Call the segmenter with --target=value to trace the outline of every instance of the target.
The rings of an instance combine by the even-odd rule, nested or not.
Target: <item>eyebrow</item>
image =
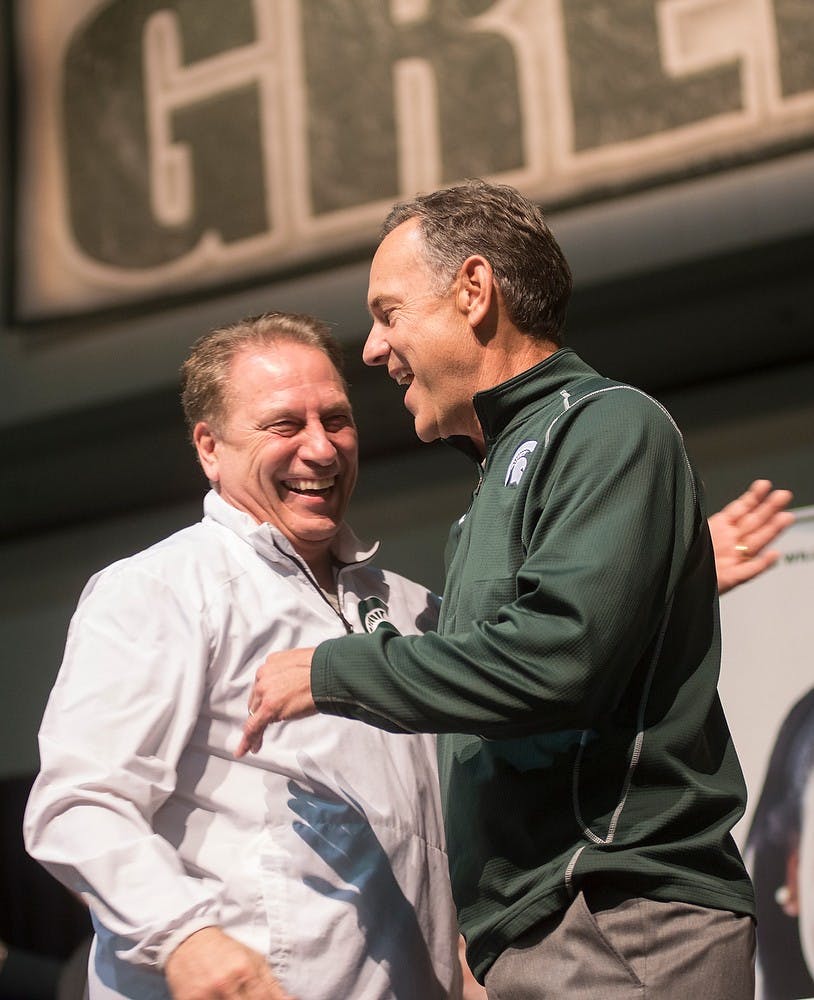
[[[301,416],[302,412],[297,401],[291,403],[272,400],[263,410],[263,420],[274,419],[297,418]],[[353,414],[353,404],[346,395],[344,398],[327,403],[321,416],[330,416],[347,413]]]
[[[379,294],[367,303],[368,312],[372,317],[376,311],[381,311],[384,302],[388,299],[387,295]]]

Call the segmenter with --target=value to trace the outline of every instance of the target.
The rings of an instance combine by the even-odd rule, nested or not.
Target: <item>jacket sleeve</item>
[[[623,400],[612,395],[588,406],[601,408],[601,420],[575,416],[549,446],[545,462],[537,466],[524,513],[524,543],[516,574],[505,582],[508,593],[487,616],[463,622],[450,607],[445,609],[445,634],[403,638],[384,632],[326,642],[317,647],[312,666],[312,692],[321,711],[354,717],[389,730],[472,733],[496,739],[536,732],[591,728],[604,712],[611,710],[636,666],[656,652],[670,602],[693,546],[709,547],[692,473],[678,430],[657,404],[646,397]],[[483,539],[472,538],[470,555]],[[715,579],[708,586],[711,605]]]
[[[179,599],[169,583],[124,562],[105,571],[89,582],[70,625],[63,662],[45,711],[39,737],[41,769],[28,802],[24,825],[27,850],[60,881],[83,897],[106,930],[121,937],[119,956],[132,963],[159,966],[178,943],[199,928],[218,923],[217,901],[202,880],[188,877],[172,844],[152,831],[151,819],[175,787],[176,766],[199,712],[211,652],[201,608]]]

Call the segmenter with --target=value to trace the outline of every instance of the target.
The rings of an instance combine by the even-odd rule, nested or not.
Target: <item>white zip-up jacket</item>
[[[203,521],[99,572],[86,586],[70,626],[65,654],[40,730],[41,771],[33,788],[24,821],[27,850],[61,881],[82,895],[91,907],[96,934],[89,975],[91,1000],[126,997],[141,1000],[169,997],[161,968],[174,947],[196,930],[212,924],[264,955],[284,989],[298,1000],[424,1000],[459,995],[456,935],[438,794],[434,739],[420,735],[392,735],[354,721],[322,716],[268,727],[260,753],[235,759],[255,672],[270,651],[315,645],[326,638],[373,628],[384,618],[405,634],[435,627],[438,601],[421,586],[365,564],[370,557],[346,525],[337,537],[339,618],[283,535],[208,493]]]

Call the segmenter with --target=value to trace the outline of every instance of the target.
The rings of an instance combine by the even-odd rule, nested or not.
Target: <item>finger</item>
[[[244,725],[241,739],[235,752],[235,757],[242,757],[249,752],[257,753],[262,746],[264,730],[266,724],[261,714],[254,712],[247,720]]]
[[[742,518],[736,527],[738,533],[741,540],[747,542],[752,550],[756,551],[777,536],[796,519],[794,513],[785,509],[787,502],[784,497],[780,497],[775,501],[771,498],[767,499],[759,508]],[[775,491],[785,493],[789,491]]]
[[[266,965],[261,971],[258,980],[258,984],[260,991],[258,994],[258,1000],[292,1000],[291,996],[285,991]]]
[[[250,752],[256,754],[261,749],[263,741],[262,736],[248,735],[244,733],[235,751],[235,757],[240,758]]]
[[[768,551],[760,554],[754,557],[742,561],[734,571],[737,578],[736,585],[746,582],[759,575],[777,561],[779,553],[772,551]]]
[[[759,527],[774,518],[781,513],[791,513],[786,510],[794,495],[788,490],[774,490],[750,515],[750,519],[754,522],[755,527]]]
[[[772,483],[768,480],[762,479],[753,481],[744,493],[729,503],[724,509],[726,513],[739,518],[745,516],[760,505],[772,491]]]
[[[740,504],[740,513],[727,513],[731,526],[737,533],[741,541],[747,542],[754,551],[776,536],[795,519],[795,515],[785,509],[793,497],[789,490],[775,490],[751,510],[746,510],[747,502],[741,498],[733,503],[730,508]]]
[[[771,519],[753,529],[742,534],[743,541],[747,544],[752,555],[757,555],[795,521],[795,515],[786,511],[782,511],[773,515]]]
[[[247,703],[247,712],[250,717],[255,716],[262,707],[263,699],[263,687],[262,666],[257,672],[251,689]]]
[[[748,487],[744,495],[748,497],[750,501],[756,504],[762,502],[769,494],[772,490],[773,485],[771,481],[767,479],[756,479]]]
[[[288,994],[284,992],[271,974],[266,970],[253,979],[251,983],[244,986],[239,994],[240,1000],[291,1000]]]

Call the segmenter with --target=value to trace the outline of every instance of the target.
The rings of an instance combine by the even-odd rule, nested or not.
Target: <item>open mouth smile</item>
[[[283,481],[283,485],[292,492],[306,496],[316,496],[323,497],[327,495],[336,482],[337,476],[323,479],[295,479]]]
[[[391,364],[388,365],[388,374],[393,381],[401,387],[408,387],[413,381],[415,376],[411,369],[407,365],[403,365],[395,359],[391,357]]]

